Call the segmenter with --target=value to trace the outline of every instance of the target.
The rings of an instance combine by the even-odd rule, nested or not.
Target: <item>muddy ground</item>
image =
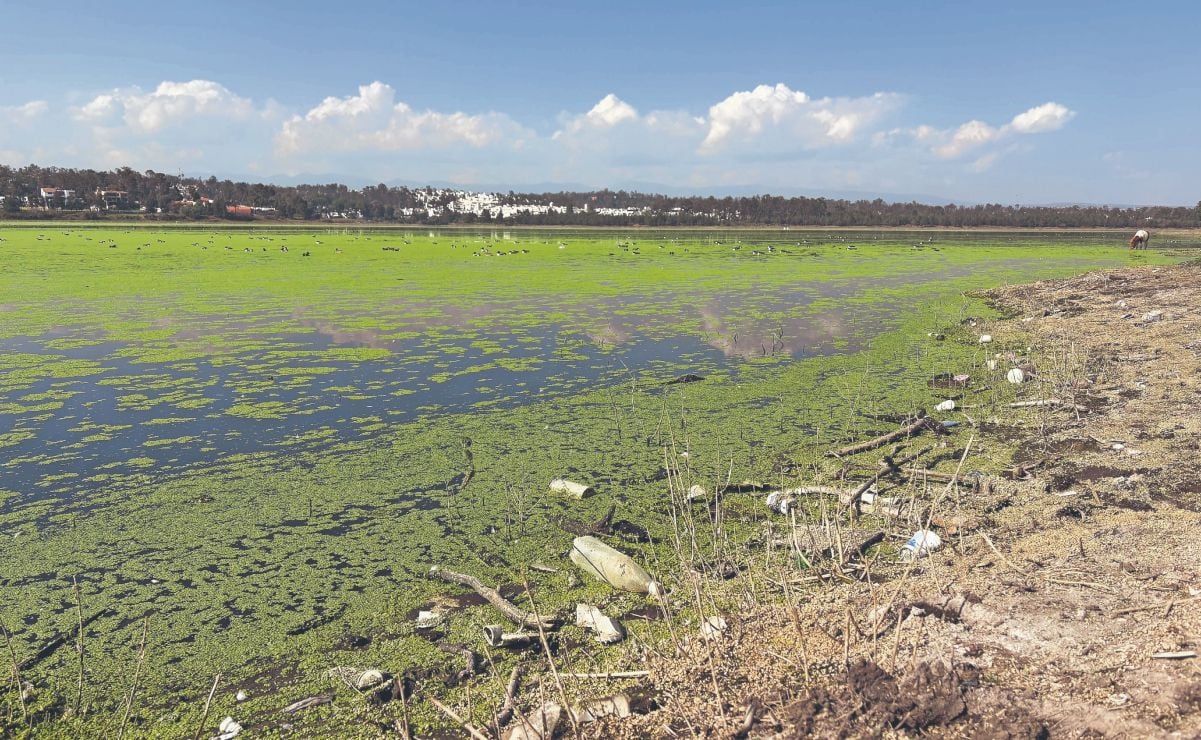
[[[962,409],[962,420],[977,428],[978,444],[1018,444],[1014,470],[971,488],[926,482],[921,489],[933,504],[892,522],[890,536],[911,532],[914,518],[927,517],[939,526],[945,545],[931,556],[907,565],[878,557],[855,569],[844,554],[821,566],[838,585],[790,599],[797,607],[767,606],[770,594],[801,592],[805,581],[767,573],[743,578],[746,608],[719,639],[685,638],[678,652],[646,647],[647,687],[658,695],[659,711],[584,726],[594,736],[827,737],[926,736],[943,737],[1201,737],[1201,369],[1201,266],[1127,269],[992,291],[987,295],[1013,317],[979,328],[995,336],[1000,373],[1013,366],[1025,368],[1024,398],[1060,403],[1015,409]],[[954,473],[954,459],[938,469]],[[961,469],[971,470],[970,448]]]

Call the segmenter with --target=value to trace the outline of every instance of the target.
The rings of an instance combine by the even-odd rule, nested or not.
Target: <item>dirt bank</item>
[[[1014,409],[1005,404],[963,409],[963,422],[976,426],[978,445],[1018,444],[1012,473],[969,488],[924,482],[922,492],[936,503],[916,511],[942,525],[943,548],[910,566],[895,562],[895,548],[852,569],[842,554],[819,568],[840,585],[789,598],[797,607],[767,606],[767,595],[804,591],[805,580],[781,573],[747,578],[745,619],[732,618],[729,631],[718,640],[689,639],[677,655],[648,648],[646,662],[663,710],[590,726],[598,736],[906,736],[918,734],[952,737],[1196,737],[1201,733],[1201,530],[1201,267],[1127,269],[992,291],[987,296],[1014,316],[979,329],[994,335],[999,367],[1024,366],[1023,399],[1059,402]],[[912,531],[912,514],[889,525],[893,535]],[[971,470],[971,448],[959,464]],[[957,460],[939,468],[953,474]]]

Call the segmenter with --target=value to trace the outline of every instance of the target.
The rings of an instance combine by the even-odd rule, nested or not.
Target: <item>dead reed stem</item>
[[[198,740],[201,736],[209,714],[212,700],[222,675],[219,673],[214,676],[214,681],[207,698],[204,706],[201,719],[193,735],[192,740]]]

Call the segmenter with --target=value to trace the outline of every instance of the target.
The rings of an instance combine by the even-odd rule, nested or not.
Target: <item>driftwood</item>
[[[833,450],[827,451],[826,455],[838,458],[876,449],[886,445],[915,435],[925,431],[933,431],[937,433],[947,433],[938,422],[925,416],[924,412],[919,412],[918,417],[908,425],[896,431],[862,442]]]
[[[494,717],[494,724],[499,736],[501,728],[508,724],[512,718],[515,708],[517,694],[520,686],[521,670],[521,666],[517,665],[512,670],[508,684],[507,684],[505,701],[501,709]]]
[[[522,627],[548,629],[554,629],[558,623],[553,617],[544,617],[540,619],[528,612],[522,610],[507,600],[497,591],[485,585],[475,577],[458,573],[436,566],[432,566],[429,571],[430,575],[445,581],[469,587],[486,600],[508,618]]]

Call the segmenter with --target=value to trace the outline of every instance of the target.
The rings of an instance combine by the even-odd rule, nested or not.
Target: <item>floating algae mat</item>
[[[212,714],[275,727],[280,707],[322,689],[330,665],[378,665],[394,670],[445,663],[447,655],[413,632],[410,616],[448,588],[422,577],[432,563],[472,572],[491,583],[520,583],[525,562],[552,563],[561,572],[528,574],[547,610],[612,596],[601,584],[566,585],[572,535],[555,522],[597,520],[615,503],[619,518],[651,540],[628,546],[649,569],[670,572],[669,553],[655,545],[670,534],[663,448],[687,452],[686,469],[698,482],[777,475],[782,457],[802,462],[829,442],[880,428],[868,415],[934,406],[923,379],[982,361],[984,349],[952,341],[963,318],[988,312],[963,291],[1126,264],[1174,260],[1165,252],[1130,252],[1111,234],[1066,234],[768,231],[364,230],[0,227],[0,618],[22,660],[71,630],[77,619],[73,577],[88,624],[84,715],[59,721],[80,734],[104,734],[128,689],[143,625],[149,619],[146,667],[135,721],[139,732],[167,736],[191,734],[213,674],[225,676]],[[34,712],[74,699],[78,674],[69,646],[41,658],[28,669]],[[549,493],[548,481],[561,477],[585,482],[598,492],[582,500]],[[481,625],[450,621],[450,637],[476,641]],[[251,697],[234,709],[235,686]],[[667,384],[685,373],[703,381]]]

